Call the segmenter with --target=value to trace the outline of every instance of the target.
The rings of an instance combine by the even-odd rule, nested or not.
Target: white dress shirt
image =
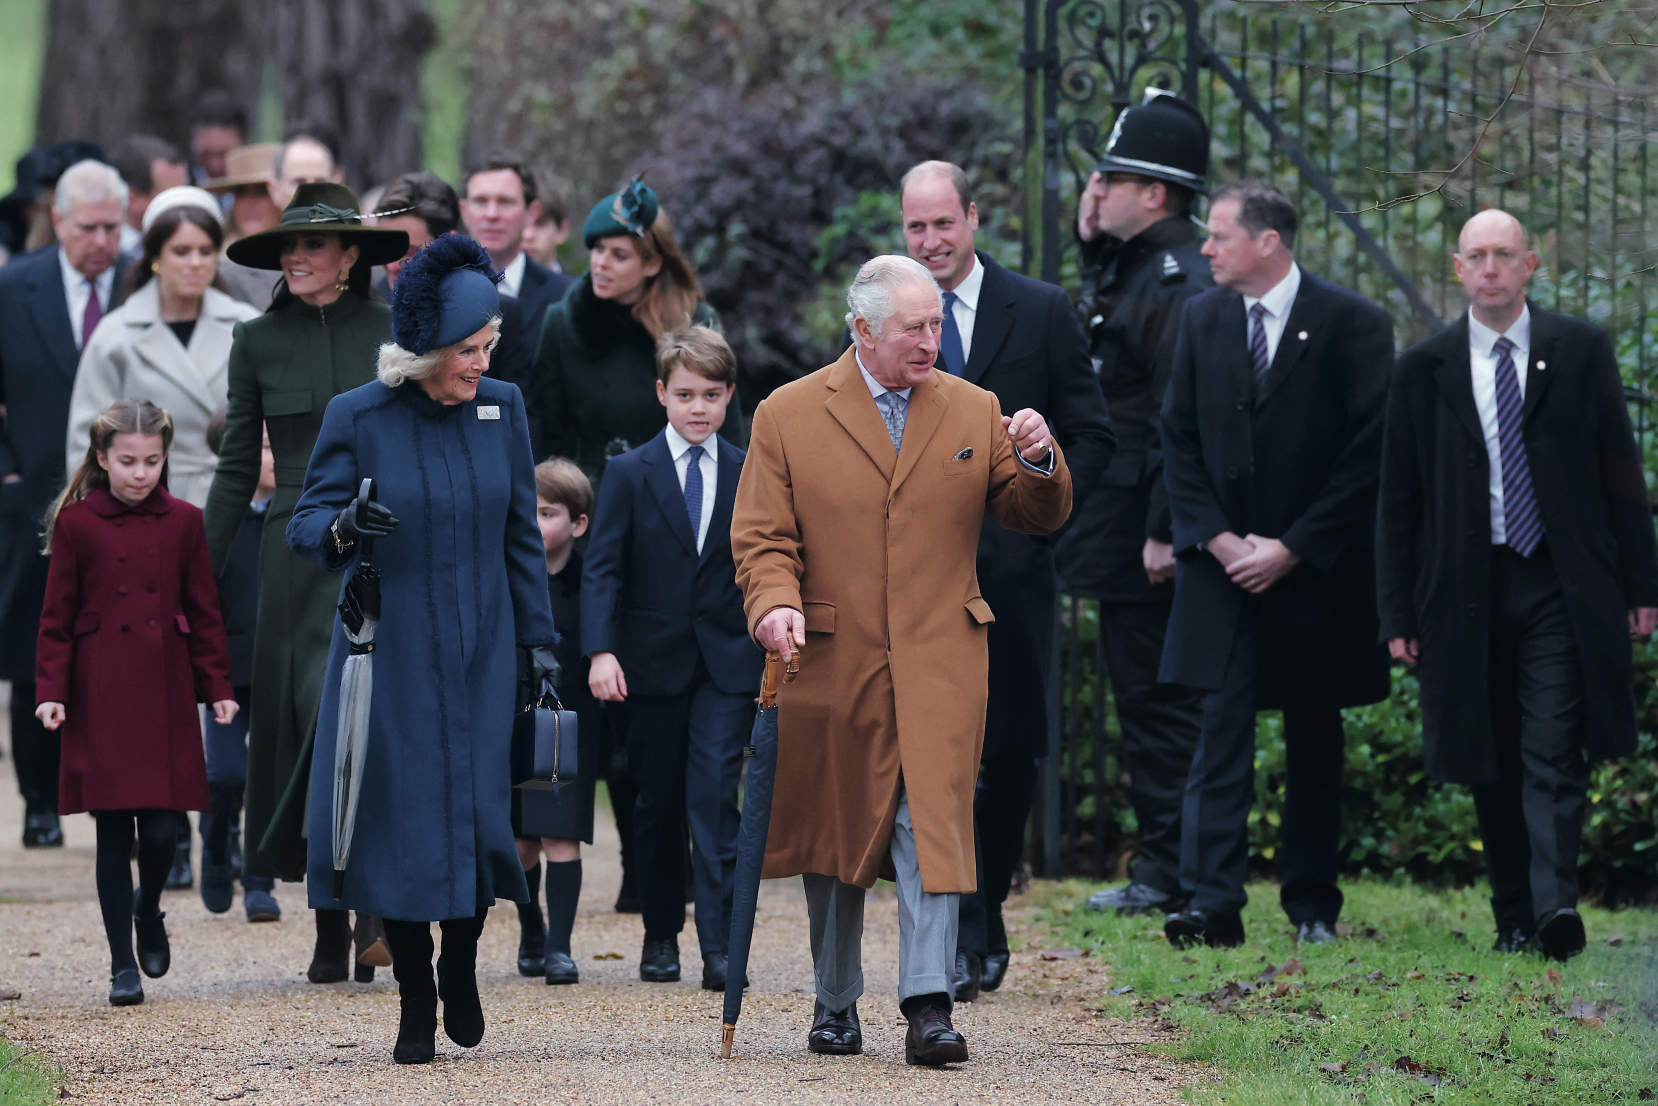
[[[957,298],[951,311],[960,336],[964,366],[971,353],[973,333],[985,270],[975,255],[973,259],[973,266],[968,275],[952,290]]]
[[[91,282],[70,264],[65,253],[59,248],[58,253],[69,317],[77,349],[84,348],[86,336],[82,334],[85,313],[94,282]],[[95,282],[100,305],[104,315],[108,315],[112,292],[115,266],[112,265],[97,277]]]
[[[1506,337],[1515,345],[1510,354],[1517,369],[1519,394],[1523,402],[1526,391],[1530,328],[1529,307],[1524,307],[1518,318],[1502,335],[1479,321],[1469,310],[1470,362],[1473,393],[1489,458],[1490,527],[1492,545],[1506,544],[1506,530],[1499,418],[1495,391],[1497,359],[1494,348],[1499,337]]]
[[[703,481],[701,514],[696,530],[696,548],[700,556],[714,509],[718,466],[716,452],[718,448],[717,434],[712,434],[701,444],[702,453],[699,463]],[[692,445],[670,425],[666,429],[666,440],[675,465],[676,474],[682,493],[685,487],[689,461]]]
[[[527,254],[521,249],[503,271],[503,279],[500,286],[502,291],[515,297],[519,296],[526,265]]]
[[[1273,363],[1301,282],[1299,266],[1292,261],[1288,274],[1275,286],[1260,297],[1243,296],[1247,327],[1253,326],[1247,320],[1256,303],[1262,304],[1266,312],[1262,320],[1267,344],[1267,362],[1269,366]]]

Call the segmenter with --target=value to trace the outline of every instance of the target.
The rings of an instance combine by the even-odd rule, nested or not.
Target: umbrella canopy
[[[333,858],[333,899],[343,898],[345,872],[349,859],[368,740],[373,680],[372,657],[375,631],[381,612],[380,571],[372,562],[372,539],[362,535],[358,540],[359,560],[357,570],[344,587],[338,610],[350,644],[341,677],[332,797]],[[363,505],[375,498],[374,480],[363,479],[357,500]]]
[[[799,673],[800,651],[797,647],[786,664],[779,653],[767,653],[761,687],[760,705],[751,735],[751,744],[743,750],[749,760],[739,834],[728,958],[720,1056],[729,1060],[741,1007],[757,907],[757,899],[770,822],[777,758],[778,730],[777,693],[780,685],[790,682]]]

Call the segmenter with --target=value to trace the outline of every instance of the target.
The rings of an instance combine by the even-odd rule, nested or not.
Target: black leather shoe
[[[813,1023],[808,1035],[808,1049],[813,1053],[827,1055],[856,1055],[862,1052],[862,1040],[861,1027],[855,1002],[845,1010],[837,1012],[828,1010],[820,1000],[815,1002]]]
[[[112,975],[111,986],[108,998],[111,1006],[128,1006],[141,1004],[145,1001],[139,972],[135,969],[124,969]]]
[[[1010,954],[1006,951],[992,953],[984,958],[979,989],[985,992],[995,992],[1002,984],[1009,964]]]
[[[646,982],[678,982],[681,975],[677,938],[652,939],[647,937],[644,942],[640,966],[640,979]]]
[[[1584,950],[1586,946],[1586,935],[1581,917],[1575,909],[1563,908],[1546,915],[1539,923],[1535,939],[1536,945],[1545,957],[1563,962]]]
[[[1118,915],[1129,916],[1172,912],[1176,904],[1174,897],[1150,885],[1134,882],[1121,887],[1103,890],[1090,896],[1086,904],[1089,909],[1097,911],[1115,910]]]
[[[544,977],[546,985],[571,985],[580,983],[579,971],[570,954],[560,951],[552,951],[544,953]]]
[[[229,864],[217,865],[203,862],[200,893],[204,906],[210,913],[219,914],[227,912],[234,903],[234,871]]]
[[[444,956],[440,955],[437,964],[437,990],[443,1004],[443,1029],[450,1040],[464,1048],[471,1048],[480,1043],[485,1033],[486,1025],[476,981],[475,965],[446,965]]]
[[[63,847],[64,841],[60,819],[56,812],[43,810],[26,813],[22,839],[24,848]]]
[[[149,978],[159,978],[165,975],[170,968],[170,947],[164,921],[165,913],[160,911],[148,919],[138,916],[137,907],[140,891],[135,888],[134,897],[134,923],[139,966]]]
[[[701,983],[702,989],[711,991],[722,992],[726,989],[728,976],[728,954],[721,952],[704,953]]]
[[[970,1003],[977,1000],[981,987],[983,960],[977,953],[965,950],[958,950],[956,955],[952,982],[954,1002]]]
[[[1185,948],[1200,944],[1215,947],[1229,948],[1241,945],[1246,938],[1241,916],[1202,909],[1193,909],[1168,915],[1165,922],[1165,933],[1171,945],[1176,948]]]
[[[905,1040],[905,1061],[911,1065],[938,1066],[950,1063],[966,1062],[969,1058],[965,1039],[952,1025],[949,1014],[939,1006],[925,1004],[906,1017],[909,1025]]]
[[[191,860],[190,841],[189,837],[181,834],[179,843],[176,847],[174,861],[165,883],[165,889],[170,890],[190,889],[194,884]]]
[[[521,926],[521,935],[517,958],[517,969],[520,975],[531,978],[546,974],[545,951],[545,934],[538,937],[527,928]]]
[[[1493,951],[1508,954],[1524,952],[1531,948],[1532,936],[1521,927],[1509,927],[1504,929],[1500,929],[1496,940],[1492,947]]]
[[[1336,934],[1331,926],[1320,920],[1300,924],[1297,931],[1297,943],[1305,945],[1321,945],[1333,943],[1338,939]]]

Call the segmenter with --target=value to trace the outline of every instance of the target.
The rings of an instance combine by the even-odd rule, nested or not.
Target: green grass
[[[0,1036],[0,1106],[32,1106],[57,1101],[57,1068],[37,1052],[22,1050]]]
[[[12,188],[12,172],[16,159],[29,149],[33,141],[40,71],[45,49],[46,0],[0,0],[0,104],[6,105],[0,113],[0,195]]]
[[[1298,948],[1271,885],[1253,885],[1245,919],[1250,941],[1235,950],[1175,950],[1163,939],[1160,918],[1119,918],[1083,907],[1090,886],[1075,881],[1042,889],[1037,918],[1051,927],[1043,946],[1081,948],[1111,963],[1114,994],[1099,1010],[1103,1016],[1163,1018],[1178,1031],[1171,1055],[1215,1065],[1221,1077],[1217,1084],[1194,1083],[1187,1093],[1194,1102],[1236,1105],[1491,1103],[1520,1105],[1646,1102],[1658,1091],[1658,912],[1584,909],[1590,948],[1563,966],[1533,956],[1490,952],[1494,931],[1485,887],[1443,892],[1369,881],[1348,885],[1343,920],[1353,933],[1330,946]]]

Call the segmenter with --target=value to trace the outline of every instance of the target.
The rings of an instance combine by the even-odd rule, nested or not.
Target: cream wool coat
[[[734,508],[732,546],[750,630],[777,606],[803,610],[807,634],[799,677],[779,692],[779,762],[763,877],[819,872],[866,888],[892,873],[888,852],[901,781],[909,797],[924,889],[932,893],[971,892],[976,886],[972,811],[988,695],[987,626],[995,617],[981,596],[974,565],[985,512],[1009,530],[1046,534],[1064,524],[1071,507],[1071,478],[1056,445],[1055,473],[1045,478],[1019,465],[994,394],[938,370],[912,391],[901,454],[897,455],[850,349],[834,364],[777,390],[759,406]]]
[[[119,399],[147,399],[171,413],[176,431],[169,461],[170,494],[204,509],[218,458],[206,445],[206,429],[214,414],[227,404],[228,366],[234,324],[256,317],[260,311],[211,288],[207,292],[187,350],[161,318],[158,282],[153,278],[99,323],[81,356],[72,393],[66,451],[67,473],[76,472],[85,456],[91,422]]]

